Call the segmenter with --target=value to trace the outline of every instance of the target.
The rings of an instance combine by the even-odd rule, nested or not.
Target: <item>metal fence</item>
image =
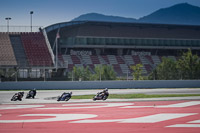
[[[0,32],[9,32],[7,31],[12,32],[31,32],[31,27],[29,26],[9,26],[9,27],[6,25],[0,25]],[[32,32],[38,32],[41,27],[42,29],[42,26],[32,26]]]

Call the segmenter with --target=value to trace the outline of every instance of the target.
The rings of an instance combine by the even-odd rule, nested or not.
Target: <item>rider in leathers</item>
[[[107,98],[109,96],[108,89],[106,88],[101,92],[98,94],[103,96],[102,97],[102,98],[106,96]]]

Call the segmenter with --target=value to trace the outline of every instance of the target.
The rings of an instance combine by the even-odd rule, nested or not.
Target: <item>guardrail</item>
[[[39,81],[17,82],[1,82],[0,85],[0,90],[7,90],[22,89],[24,90],[33,88],[40,89],[55,89],[53,90],[60,89],[101,89],[105,88],[114,89],[121,89],[134,88],[138,89],[153,88],[200,88],[200,81],[198,80],[143,80],[139,81],[43,81],[45,82]]]

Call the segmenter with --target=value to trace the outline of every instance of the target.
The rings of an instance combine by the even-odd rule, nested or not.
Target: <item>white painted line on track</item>
[[[154,106],[127,106],[123,107],[120,108],[147,108],[156,107]]]
[[[114,122],[119,122],[122,120],[120,119],[114,119],[112,120],[84,120],[69,122],[72,123],[101,123]]]
[[[165,126],[168,127],[182,127],[180,128],[187,127],[191,127],[189,128],[194,127],[200,127],[200,124],[174,124],[176,125]]]
[[[37,116],[35,117],[40,116],[50,116],[53,118],[47,118],[41,119],[43,118],[37,119],[32,119],[16,120],[0,120],[0,123],[17,123],[32,122],[52,122],[59,121],[74,120],[83,119],[97,117],[97,115],[89,114],[26,114],[24,115],[19,115],[22,116]]]
[[[132,103],[103,103],[99,105],[101,106],[96,106],[100,104],[98,103],[99,104],[94,103],[96,104],[86,104],[82,103],[84,104],[71,104],[67,105],[68,106],[72,105],[70,106],[79,106],[77,107],[58,107],[44,108],[36,108],[39,109],[78,109],[93,108],[97,108],[112,107],[125,106],[129,106],[134,104]],[[82,107],[80,106],[83,105],[83,106],[86,105],[90,105],[92,106]],[[66,104],[64,105],[62,106],[66,106]]]
[[[191,106],[198,105],[200,104],[200,101],[188,101],[190,102],[186,102],[174,104],[160,106],[156,106],[156,107],[163,108],[178,107],[187,107]]]
[[[0,106],[0,110],[9,109],[20,109],[29,108],[33,108],[42,107],[46,105],[2,105],[4,106]]]
[[[187,107],[191,106],[198,105],[200,104],[200,101],[189,101],[191,102],[186,102],[174,104],[165,105],[151,106],[132,106],[120,107],[123,108],[146,108],[150,107],[161,108],[174,108],[174,107],[178,108]]]
[[[158,114],[147,116],[137,118],[127,119],[122,121],[121,123],[154,123],[164,121],[173,119],[178,118],[184,117],[192,115],[194,115],[197,113],[160,113],[162,114]]]
[[[112,122],[127,123],[153,123],[160,122],[173,119],[184,117],[192,115],[194,115],[197,113],[163,113],[159,114],[151,115],[147,116],[135,118],[121,119],[116,119],[110,120],[112,119],[106,120],[83,120],[71,122],[69,123],[101,123]]]
[[[196,121],[187,122],[190,123],[200,123],[200,120],[194,120]]]

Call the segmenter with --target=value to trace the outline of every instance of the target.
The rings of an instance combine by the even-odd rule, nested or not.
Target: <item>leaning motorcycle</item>
[[[24,93],[25,92],[17,92],[19,93],[15,93],[11,99],[11,101],[18,101],[16,100],[22,101],[22,100]]]
[[[93,101],[100,100],[106,100],[108,98],[109,94],[108,92],[104,93],[96,93],[98,94],[93,97]]]
[[[57,101],[66,101],[70,100],[71,96],[71,94],[69,93],[64,93],[59,97],[58,97]]]
[[[34,99],[36,95],[36,90],[30,90],[27,94],[26,99],[33,98]]]

